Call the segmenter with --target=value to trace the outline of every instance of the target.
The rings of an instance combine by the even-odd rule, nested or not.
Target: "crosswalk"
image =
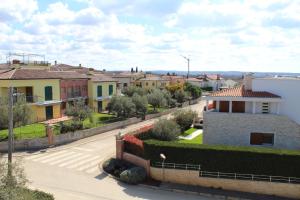
[[[99,163],[106,157],[98,151],[96,152],[92,149],[85,148],[79,147],[74,147],[69,149],[63,150],[56,152],[51,152],[41,153],[33,155],[27,156],[25,159],[30,162],[35,162],[48,165],[66,169],[67,170],[72,170],[80,172],[87,174],[94,174],[99,173]],[[114,154],[113,149],[105,150],[105,155]],[[110,150],[112,152],[106,152]]]

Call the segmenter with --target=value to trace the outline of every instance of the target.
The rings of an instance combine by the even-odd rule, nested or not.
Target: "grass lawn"
[[[25,139],[36,138],[45,137],[46,135],[46,129],[44,125],[39,123],[35,123],[33,124],[32,124],[15,128],[14,129],[14,133],[15,139]],[[8,130],[6,129],[0,131],[0,140],[7,138],[8,134]]]
[[[187,136],[191,134],[197,130],[199,130],[195,128],[191,128],[185,131],[185,132],[180,135],[185,136]]]
[[[84,128],[88,128],[99,127],[109,123],[115,122],[121,120],[114,115],[103,113],[92,113],[93,121],[93,123],[90,122],[89,118],[85,119],[83,122],[83,124]]]
[[[182,139],[178,141],[178,143],[193,144],[203,144],[203,134],[201,134],[197,136],[193,139],[191,140],[186,140]]]
[[[155,112],[153,107],[151,106],[153,105],[148,104],[147,113],[147,114],[151,114],[158,113],[168,110],[168,108],[162,108],[164,107],[158,108],[157,107]]]

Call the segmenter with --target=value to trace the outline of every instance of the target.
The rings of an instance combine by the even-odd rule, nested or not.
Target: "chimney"
[[[253,73],[246,73],[245,75],[244,73],[243,84],[245,90],[252,90],[252,83],[253,77]]]
[[[57,65],[57,61],[55,59],[54,65]]]

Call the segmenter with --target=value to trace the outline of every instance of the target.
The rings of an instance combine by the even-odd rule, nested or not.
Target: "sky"
[[[132,67],[138,66],[141,70],[186,70],[187,66],[186,60],[182,56],[190,57],[190,69],[194,71],[236,71],[289,72],[300,72],[300,1],[295,0],[156,0],[25,0],[1,0],[0,9],[0,62],[6,62],[6,56],[8,52],[30,53],[44,54],[47,61],[77,65],[81,64],[85,66],[109,70],[128,70]]]

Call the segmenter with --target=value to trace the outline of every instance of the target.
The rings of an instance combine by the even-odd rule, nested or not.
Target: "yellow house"
[[[170,84],[170,81],[159,76],[151,75],[147,75],[147,76],[136,81],[136,86],[138,86],[148,90],[159,89],[163,89]]]
[[[112,97],[112,96],[117,95],[117,81],[114,79],[110,77],[98,74],[96,74],[91,77],[90,78],[88,82],[88,87],[89,105],[94,111],[99,112],[106,110],[107,105]]]
[[[43,121],[54,118],[58,118],[61,116],[60,107],[61,100],[60,99],[60,86],[59,79],[49,76],[46,70],[36,69],[11,69],[0,72],[0,97],[8,97],[8,88],[13,87],[14,98],[17,98],[21,96],[25,97],[27,103],[32,107],[33,113],[31,118],[32,122]]]

